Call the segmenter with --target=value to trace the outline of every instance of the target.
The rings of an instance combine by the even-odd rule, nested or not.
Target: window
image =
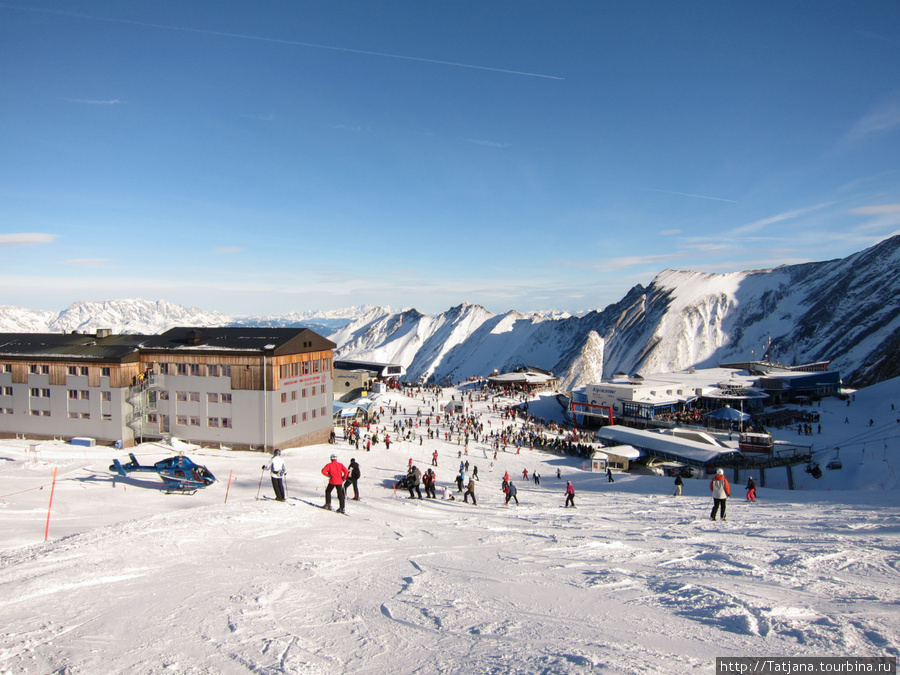
[[[305,388],[303,388],[301,392],[302,398],[306,398],[307,396],[307,389]]]
[[[232,373],[231,372],[231,366],[229,365],[223,365],[222,368],[222,376],[227,377],[231,377]]]
[[[287,401],[287,394],[288,393],[284,392],[281,395],[281,401],[282,403],[286,403]]]
[[[224,428],[232,428],[232,423],[231,418],[221,418],[221,427]]]
[[[3,394],[8,396],[12,396],[13,394],[13,387],[9,386],[5,387],[3,387]]]
[[[70,411],[68,414],[68,418],[71,419],[78,419],[79,417],[79,413]]]
[[[199,427],[200,425],[200,418],[196,416],[191,416],[190,419],[190,426]]]
[[[73,400],[77,400],[78,396],[78,391],[76,390],[68,390],[67,392],[68,396],[68,399]]]
[[[3,372],[7,373],[11,373],[12,371],[12,365],[8,363],[4,364],[3,365]]]
[[[218,403],[219,401],[219,394],[210,392],[208,393],[207,394],[207,403]]]
[[[0,408],[0,414],[13,414],[13,409],[11,408]]]
[[[147,416],[147,422],[151,424],[157,424],[158,422],[158,417],[157,413],[149,413]]]
[[[306,375],[310,374],[310,363],[309,361],[305,361],[303,362],[302,363],[302,375]]]
[[[89,374],[89,367],[87,366],[81,366],[80,369],[80,374],[83,376],[88,376]]]
[[[198,392],[190,392],[189,399],[193,402],[199,402],[200,400],[200,393]]]
[[[110,377],[111,375],[111,368],[109,367],[101,367],[101,376],[104,377]]]
[[[321,368],[321,360],[316,358],[313,362],[313,372],[315,373],[319,373]]]
[[[207,419],[207,426],[210,427],[219,427],[219,418],[215,417],[210,417],[208,418]]]
[[[287,418],[281,418],[281,426],[282,428],[286,428],[287,426]]]
[[[218,365],[207,365],[207,375],[211,377],[218,377],[220,374],[220,369]]]
[[[308,412],[303,412],[302,415],[302,420],[303,422],[307,422],[308,420]]]
[[[50,389],[46,388],[45,389],[41,389],[41,397],[46,398],[50,398]]]
[[[190,364],[189,371],[190,369],[190,375],[193,376],[200,376],[200,364]]]
[[[298,397],[298,393],[297,390],[293,390],[291,393],[291,399],[292,401],[296,401]]]
[[[109,391],[101,391],[101,401],[106,402],[111,402],[112,398],[111,397],[111,392]]]
[[[169,364],[167,363],[160,363],[159,366],[159,370],[160,374],[164,375],[169,374]]]
[[[324,417],[326,414],[326,409],[327,408],[323,407],[321,409],[321,415]]]
[[[176,401],[179,402],[184,402],[188,401],[187,392],[183,391],[176,391]]]
[[[111,421],[112,417],[111,413],[102,413],[101,416],[101,420],[104,421]]]
[[[90,398],[90,391],[86,390],[81,390],[79,398],[82,400],[89,400]]]
[[[67,374],[73,376],[77,375],[77,367],[75,366],[68,366],[67,370]]]
[[[314,408],[312,411],[312,418],[315,419],[317,418],[317,412]]]
[[[325,394],[326,392],[326,385],[321,385],[320,392],[320,394]]]
[[[179,375],[187,375],[187,364],[176,364],[176,374]]]
[[[187,416],[185,415],[177,415],[176,418],[176,426],[187,426]]]
[[[291,424],[294,425],[298,424],[298,416],[297,414],[293,414],[291,420]]]
[[[159,400],[163,401],[167,401],[171,399],[169,397],[169,392],[166,390],[162,390],[158,392],[158,396]]]
[[[332,367],[331,366],[331,360],[330,358],[326,358],[324,359],[323,360],[323,371],[327,372],[331,371]]]
[[[39,374],[39,370],[37,365],[36,364],[33,364],[29,365],[29,373],[32,374]]]
[[[221,394],[220,399],[222,403],[232,404],[232,394],[228,393],[223,393],[225,394]]]

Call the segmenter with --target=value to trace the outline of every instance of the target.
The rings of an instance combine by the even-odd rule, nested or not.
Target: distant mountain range
[[[900,235],[844,259],[725,274],[664,270],[646,287],[637,284],[616,304],[578,316],[550,312],[493,314],[480,305],[463,304],[433,316],[416,311],[364,306],[326,312],[297,312],[269,317],[230,316],[160,301],[116,300],[95,303],[77,302],[59,314],[0,305],[0,332],[93,332],[102,327],[118,332],[155,334],[177,325],[307,326],[338,344],[338,357],[400,363],[406,367],[409,380],[445,382],[530,365],[553,371],[567,388],[595,381],[619,372],[651,374],[714,366],[726,362],[768,359],[789,365],[830,360],[848,386],[861,387],[900,375]]]

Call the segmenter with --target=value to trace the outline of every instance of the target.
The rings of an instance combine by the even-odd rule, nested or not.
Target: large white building
[[[126,448],[139,440],[175,437],[194,443],[242,449],[272,450],[327,441],[332,428],[332,368],[334,343],[305,328],[208,328],[180,327],[159,335],[111,335],[107,330],[92,334],[0,334],[0,437],[22,436],[36,439],[90,437],[101,443],[121,442]]]

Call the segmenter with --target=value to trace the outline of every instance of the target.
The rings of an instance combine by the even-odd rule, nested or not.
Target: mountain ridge
[[[111,300],[93,303],[77,302],[59,314],[0,305],[0,330],[7,332],[91,332],[108,327],[115,332],[158,333],[176,325],[307,326],[337,343],[336,358],[402,363],[410,381],[447,382],[528,365],[554,371],[566,389],[620,372],[660,373],[715,366],[723,363],[765,359],[790,365],[831,360],[849,386],[863,387],[900,374],[900,252],[900,234],[846,258],[724,274],[671,269],[662,270],[648,286],[635,285],[617,302],[579,316],[554,311],[523,313],[513,310],[496,315],[478,304],[462,303],[437,315],[426,315],[413,308],[394,310],[388,307],[358,306],[336,310],[295,312],[265,317],[228,315],[161,301]]]

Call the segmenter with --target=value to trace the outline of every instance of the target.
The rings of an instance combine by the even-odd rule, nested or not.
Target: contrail
[[[696,194],[665,190],[642,187],[639,187],[638,189],[655,192],[689,197],[702,199],[719,201],[731,203],[739,203],[738,201],[734,200],[710,196],[700,195]]]
[[[265,42],[309,48],[327,50],[396,59],[456,67],[553,80],[564,80],[565,78],[557,76],[484,66],[441,60],[326,45],[252,35],[184,27],[131,20],[110,18],[57,10],[0,4],[0,8],[67,16],[78,18],[170,30]]]

